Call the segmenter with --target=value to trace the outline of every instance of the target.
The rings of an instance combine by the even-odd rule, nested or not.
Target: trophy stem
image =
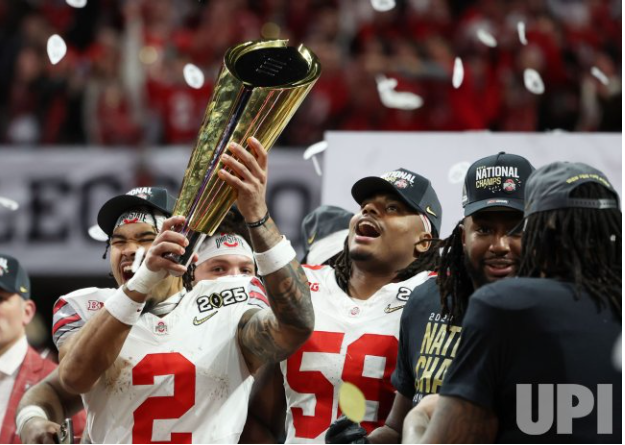
[[[253,88],[244,87],[237,100],[234,110],[229,118],[228,123],[221,136],[200,187],[188,212],[188,217],[183,228],[183,232],[188,229],[188,225],[192,218],[195,212],[212,175],[214,174],[222,155],[226,148],[227,144],[235,130],[238,123],[243,113],[252,94]]]
[[[187,229],[186,236],[189,241],[189,245],[185,248],[185,252],[183,255],[171,254],[165,254],[164,257],[179,264],[185,265],[187,268],[191,262],[193,255],[199,248],[202,242],[203,242],[207,235],[203,233]]]

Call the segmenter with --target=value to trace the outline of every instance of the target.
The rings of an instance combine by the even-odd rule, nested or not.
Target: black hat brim
[[[483,200],[471,203],[467,205],[464,209],[464,217],[470,216],[480,211],[485,210],[494,210],[497,208],[516,210],[522,212],[524,211],[524,202],[520,200],[512,199],[507,199],[508,203],[503,203],[501,198],[497,199],[493,199]]]
[[[97,216],[97,222],[101,229],[110,237],[114,231],[117,220],[123,213],[132,209],[144,207],[151,208],[159,211],[169,217],[170,213],[168,210],[139,197],[130,195],[121,195],[113,198],[104,204]]]

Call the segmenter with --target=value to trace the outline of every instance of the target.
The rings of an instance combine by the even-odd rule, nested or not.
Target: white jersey
[[[337,284],[333,268],[326,266],[303,266],[309,281],[315,314],[315,329],[308,341],[290,357],[280,365],[284,379],[287,408],[286,425],[287,443],[324,443],[325,432],[331,423],[341,415],[338,403],[338,394],[341,383],[345,381],[355,384],[363,393],[366,400],[366,416],[361,425],[369,431],[383,425],[393,403],[395,392],[390,379],[396,365],[400,320],[402,309],[413,289],[427,280],[429,273],[423,272],[405,281],[385,285],[367,300],[360,300],[349,297]]]
[[[117,359],[99,380],[94,388],[83,396],[88,415],[86,429],[93,443],[237,443],[245,423],[250,392],[253,381],[239,348],[236,333],[241,316],[254,306],[268,307],[264,289],[257,278],[239,276],[222,278],[212,281],[200,281],[190,293],[183,296],[177,307],[163,318],[146,312],[132,328]],[[102,307],[116,290],[91,288],[74,292],[60,299],[55,306],[53,333],[58,347]]]

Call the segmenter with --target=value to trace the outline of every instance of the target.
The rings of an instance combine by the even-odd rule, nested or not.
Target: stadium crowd
[[[399,0],[394,8],[385,12],[374,11],[371,2],[359,0],[199,0],[89,0],[84,8],[72,8],[63,0],[37,0],[0,2],[0,143],[7,147],[61,144],[141,147],[147,145],[189,144],[194,141],[224,53],[230,46],[248,40],[280,37],[309,46],[320,58],[324,74],[278,143],[283,146],[303,146],[320,141],[325,130],[450,131],[479,130],[506,131],[622,131],[621,116],[621,1],[612,0],[455,0]],[[383,107],[376,86],[376,76],[381,74],[398,79],[397,90],[412,92],[423,98],[423,106],[412,111]],[[47,39],[57,33],[68,43],[68,54],[56,65],[51,64],[46,53]],[[200,89],[190,88],[183,79],[183,66],[191,62],[203,71],[206,81]],[[523,69],[534,68],[544,80],[545,92],[539,96],[524,87]],[[455,90],[450,79],[456,56],[463,60],[465,75],[461,87]],[[477,39],[479,29],[494,35],[498,45],[491,48]],[[527,44],[521,43],[516,27],[520,21],[525,24]],[[605,75],[603,82],[590,74],[593,67]]]

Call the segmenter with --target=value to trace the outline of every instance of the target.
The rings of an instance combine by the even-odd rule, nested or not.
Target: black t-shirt
[[[518,278],[504,280],[481,288],[471,296],[463,322],[462,341],[440,393],[447,396],[457,396],[494,411],[499,419],[498,443],[517,442],[569,443],[578,442],[621,442],[622,383],[620,371],[613,364],[614,347],[621,333],[622,324],[607,307],[600,310],[598,306],[585,292],[576,300],[573,284],[547,279]],[[588,396],[591,392],[594,399],[589,414],[567,421],[575,410],[560,408],[589,402]],[[606,424],[611,424],[612,434],[598,434],[598,426],[607,431]],[[567,391],[587,394],[579,398],[567,396]],[[539,383],[541,395],[546,397],[539,403]],[[570,429],[573,434],[563,434]],[[555,396],[548,395],[551,389]]]
[[[437,393],[440,389],[446,372],[457,350],[460,336],[461,327],[447,324],[447,317],[441,317],[441,301],[435,275],[426,282],[420,286],[416,287],[410,296],[401,316],[397,364],[392,376],[391,381],[396,389],[416,405],[425,395]]]

